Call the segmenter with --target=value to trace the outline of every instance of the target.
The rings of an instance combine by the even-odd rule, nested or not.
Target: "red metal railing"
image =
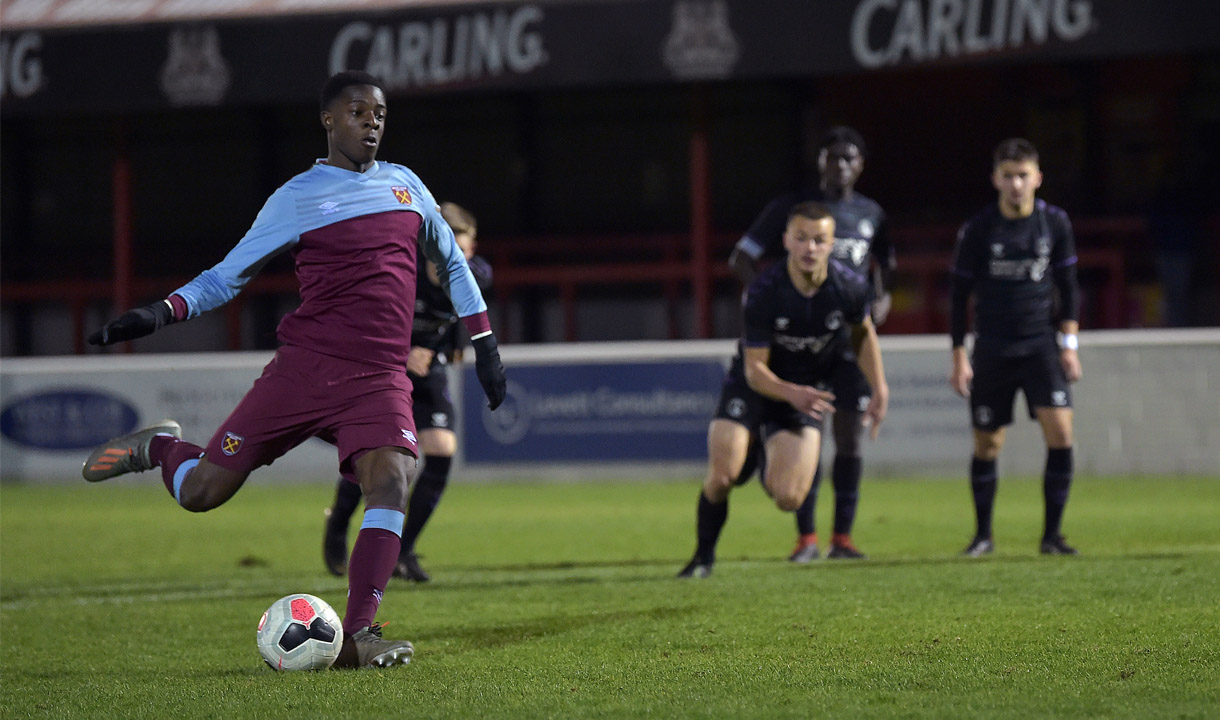
[[[697,299],[709,319],[714,284],[733,277],[724,259],[738,236],[722,233],[711,236],[709,246],[714,261],[692,260],[690,235],[682,234],[532,237],[527,238],[487,237],[480,242],[480,251],[494,267],[493,299],[505,308],[529,287],[554,290],[561,307],[564,339],[579,338],[576,309],[582,290],[655,284],[669,307],[669,337],[698,336],[699,327],[688,333],[678,326],[676,306],[685,296]],[[946,226],[895,229],[892,233],[899,257],[895,307],[883,331],[887,333],[923,333],[947,331],[948,266],[955,228]],[[1088,279],[1087,296],[1091,304],[1082,320],[1085,327],[1110,328],[1124,327],[1129,314],[1126,251],[1147,234],[1143,221],[1129,217],[1076,220],[1081,273]],[[72,317],[76,353],[84,353],[85,315],[87,308],[125,296],[137,303],[169,293],[190,279],[185,277],[132,278],[121,290],[111,280],[5,283],[0,289],[2,303],[50,303],[66,305]],[[260,275],[226,308],[229,349],[242,349],[242,308],[257,296],[294,294],[298,287],[294,276],[288,273]],[[519,337],[518,328],[500,327],[496,330],[507,340]],[[710,288],[704,297],[695,298],[695,288]],[[502,314],[502,323],[510,322],[507,312]]]

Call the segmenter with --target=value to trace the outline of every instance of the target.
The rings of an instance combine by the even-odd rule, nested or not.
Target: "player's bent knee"
[[[778,509],[785,512],[792,512],[800,508],[804,500],[804,496],[800,496],[790,493],[785,494],[775,494],[775,502]]]
[[[809,490],[808,486],[797,482],[772,482],[767,486],[778,509],[785,512],[795,511],[802,505]]]
[[[400,448],[379,448],[360,457],[356,463],[356,474],[366,501],[366,506],[405,508],[409,485],[418,470],[418,460],[408,452]]]

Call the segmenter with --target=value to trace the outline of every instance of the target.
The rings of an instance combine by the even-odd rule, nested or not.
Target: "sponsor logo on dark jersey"
[[[775,333],[772,340],[778,345],[792,352],[808,351],[812,354],[817,354],[834,339],[836,333],[828,333],[820,336],[798,337]]]
[[[1027,277],[1034,281],[1039,281],[1044,277],[1049,264],[1048,258],[1042,257],[1034,259],[1020,259],[1008,260],[994,259],[990,261],[988,266],[990,276],[997,279],[1022,280]]]
[[[870,240],[854,237],[837,238],[832,252],[834,257],[848,261],[854,266],[858,267],[864,263],[870,250]]]

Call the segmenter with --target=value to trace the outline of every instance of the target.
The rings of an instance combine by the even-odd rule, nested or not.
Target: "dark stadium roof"
[[[507,2],[511,0],[129,0],[125,2],[102,0],[8,0],[0,6],[0,27],[7,31],[66,28],[105,25],[109,26],[161,22],[181,22],[229,19],[277,17],[306,14],[369,12],[441,6],[456,6],[477,3],[485,5]]]

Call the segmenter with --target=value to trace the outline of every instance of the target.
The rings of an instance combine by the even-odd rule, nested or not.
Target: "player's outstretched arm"
[[[175,321],[174,312],[169,300],[162,300],[149,305],[129,310],[116,319],[90,334],[87,338],[89,344],[103,346],[144,337]]]

